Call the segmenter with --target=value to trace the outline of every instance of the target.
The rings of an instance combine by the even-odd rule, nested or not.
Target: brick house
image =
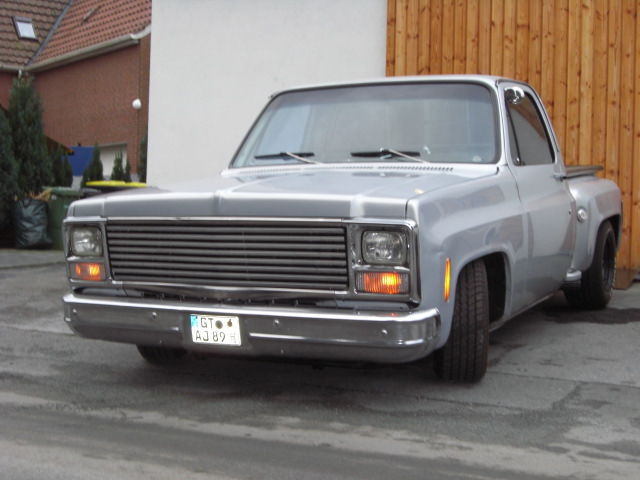
[[[44,107],[43,119],[46,136],[70,147],[101,145],[105,176],[110,172],[115,154],[120,151],[128,158],[135,173],[141,138],[146,134],[148,118],[151,0],[3,0],[0,4],[0,105],[7,107],[9,92],[14,77],[26,74],[33,76]]]

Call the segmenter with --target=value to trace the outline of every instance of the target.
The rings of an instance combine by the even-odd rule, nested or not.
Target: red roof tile
[[[0,5],[0,65],[15,67],[25,66],[38,50],[65,7],[69,4],[69,0],[1,0]],[[19,39],[13,21],[15,16],[31,19],[37,36],[37,40]]]
[[[145,29],[151,22],[151,0],[74,0],[69,7],[57,28],[42,51],[35,60],[35,64],[47,60],[129,34],[137,33]]]

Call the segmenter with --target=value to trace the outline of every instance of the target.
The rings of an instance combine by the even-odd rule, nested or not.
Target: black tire
[[[589,268],[583,272],[579,288],[568,288],[564,290],[565,297],[571,305],[578,308],[591,309],[595,310],[605,308],[610,300],[615,279],[617,246],[615,234],[610,221],[604,221],[599,228],[592,262]]]
[[[486,266],[482,260],[477,260],[464,268],[459,277],[456,288],[454,310],[450,334],[446,344],[440,349],[435,352],[434,367],[436,374],[440,379],[459,382],[476,382],[482,379],[487,370],[489,339],[489,288],[487,282]]]
[[[150,364],[163,366],[173,363],[186,355],[186,351],[182,349],[176,348],[161,347],[138,345],[137,348],[141,356]]]

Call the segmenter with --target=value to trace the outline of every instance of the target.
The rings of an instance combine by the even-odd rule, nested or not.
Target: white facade
[[[157,185],[214,175],[226,167],[249,127],[272,93],[289,86],[385,76],[387,0],[153,0],[152,25],[148,171],[148,183]]]

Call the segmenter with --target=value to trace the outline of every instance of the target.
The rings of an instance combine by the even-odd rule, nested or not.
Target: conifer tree
[[[71,187],[73,183],[73,169],[68,157],[67,152],[63,150],[61,158],[63,165],[63,170],[64,174],[63,179],[63,186]]]
[[[131,174],[131,166],[129,160],[127,159],[124,172],[124,181],[126,182],[130,182],[132,181]]]
[[[73,182],[73,176],[71,164],[70,165],[66,151],[58,145],[54,150],[52,154],[52,159],[54,183],[57,186],[71,186]]]
[[[9,121],[11,126],[14,156],[17,168],[17,176],[18,196],[23,197],[40,193],[43,186],[52,183],[52,169],[49,156],[46,147],[42,119],[42,107],[40,99],[34,87],[33,80],[27,77],[23,77],[14,80],[9,99]]]
[[[56,146],[50,153],[52,168],[53,184],[51,185],[58,186],[62,186],[63,179],[62,164],[60,161],[60,156],[63,154],[59,146]]]
[[[103,171],[103,166],[100,157],[101,152],[99,147],[96,143],[93,150],[91,162],[87,166],[84,171],[81,185],[84,187],[88,181],[100,180],[104,180]]]
[[[121,181],[124,180],[124,175],[125,175],[123,167],[123,155],[121,151],[117,152],[115,156],[113,168],[111,173],[110,180],[117,180]]]
[[[147,134],[145,134],[141,140],[140,147],[139,160],[137,166],[137,170],[139,182],[146,182],[147,172]]]
[[[10,125],[4,112],[1,108],[0,110],[0,228],[8,225],[11,214],[11,208],[15,199],[16,194],[18,193],[16,183],[17,168],[15,163]]]

